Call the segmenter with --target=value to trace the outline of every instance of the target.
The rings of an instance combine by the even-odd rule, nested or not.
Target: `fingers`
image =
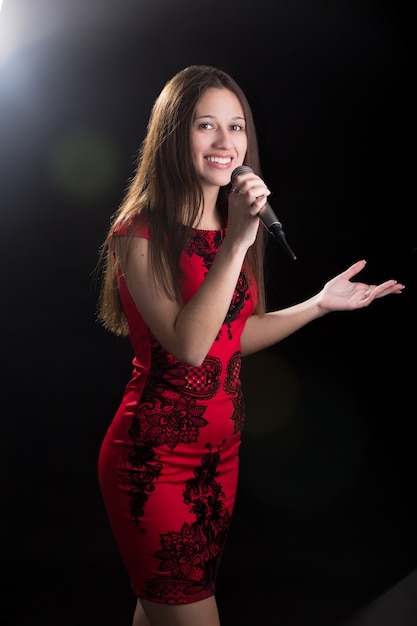
[[[371,285],[367,286],[359,283],[352,283],[357,287],[359,292],[364,292],[360,294],[359,302],[360,306],[364,307],[369,305],[375,299],[384,297],[391,294],[400,294],[404,288],[404,285],[392,279],[378,285]]]
[[[243,196],[245,196],[250,206],[256,206],[259,210],[263,205],[267,197],[270,195],[270,191],[261,178],[252,172],[250,173],[241,174],[235,178],[231,189],[231,193]]]
[[[374,297],[377,298],[383,297],[390,294],[401,294],[406,285],[399,283],[395,280],[389,280],[374,287]]]
[[[356,262],[349,267],[344,271],[340,275],[349,280],[354,276],[358,274],[364,268],[366,264],[366,260],[363,259]]]
[[[390,279],[378,285],[368,285],[365,283],[356,283],[357,288],[364,290],[361,300],[369,302],[376,298],[379,298],[392,293],[401,293],[405,286],[393,279]],[[366,261],[363,259],[353,264],[340,274],[344,279],[350,280],[360,272],[366,266]]]

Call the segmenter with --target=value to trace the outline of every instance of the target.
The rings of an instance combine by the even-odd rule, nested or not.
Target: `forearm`
[[[226,317],[241,270],[246,250],[237,246],[229,245],[225,239],[219,250],[206,278],[192,298],[179,312],[175,322],[174,334],[177,338],[183,352],[182,359],[195,365],[201,364],[212,345]]]
[[[132,240],[123,275],[133,299],[141,315],[153,334],[164,348],[179,360],[197,367],[202,363],[215,340],[228,312],[241,271],[247,249],[246,243],[226,236],[207,274],[196,291],[186,303],[170,298],[155,283],[152,264],[150,263],[149,244],[145,238],[137,237]]]
[[[253,315],[247,321],[241,339],[242,355],[246,356],[271,346],[289,336],[310,322],[324,315],[323,309],[319,307],[319,294],[314,296],[300,303],[287,308],[267,313],[263,316]]]

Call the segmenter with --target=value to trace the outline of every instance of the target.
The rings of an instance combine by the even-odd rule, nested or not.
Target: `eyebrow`
[[[203,118],[217,119],[216,118],[216,116],[209,114],[204,114],[202,115],[197,116],[193,119],[197,120]],[[242,116],[237,115],[239,116],[234,116],[230,119],[235,120],[241,120],[245,121],[245,118]]]

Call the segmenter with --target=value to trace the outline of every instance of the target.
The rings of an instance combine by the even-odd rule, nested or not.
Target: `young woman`
[[[381,296],[400,293],[404,286],[391,279],[377,286],[351,281],[366,265],[362,259],[328,282],[320,292],[302,303],[278,311],[266,312],[263,281],[265,232],[258,215],[270,192],[262,179],[256,134],[251,110],[243,91],[227,73],[210,66],[189,66],[168,81],[154,104],[133,180],[113,220],[100,255],[105,267],[98,316],[108,331],[130,337],[134,353],[132,376],[102,444],[99,460],[99,481],[111,526],[138,600],[132,626],[218,626],[220,622],[215,598],[216,575],[234,507],[238,476],[240,438],[245,416],[240,379],[241,358],[278,342],[311,321],[331,311],[362,308]],[[230,180],[233,169],[244,164],[248,170]]]

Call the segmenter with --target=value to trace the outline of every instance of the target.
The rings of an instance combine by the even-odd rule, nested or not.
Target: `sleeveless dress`
[[[240,337],[247,319],[255,310],[256,288],[250,286],[242,270],[226,318],[211,349],[200,367],[193,367],[177,360],[163,348],[152,334],[139,313],[122,276],[119,280],[119,292],[130,329],[130,339],[134,352],[132,376],[126,387],[122,400],[103,440],[98,461],[99,483],[112,530],[137,597],[168,604],[184,604],[204,599],[215,594],[216,576],[234,508],[238,477],[239,461],[238,454],[245,414],[240,378],[241,360]],[[217,231],[194,230],[180,259],[180,290],[185,303],[190,299],[203,281],[225,236],[225,229]]]

